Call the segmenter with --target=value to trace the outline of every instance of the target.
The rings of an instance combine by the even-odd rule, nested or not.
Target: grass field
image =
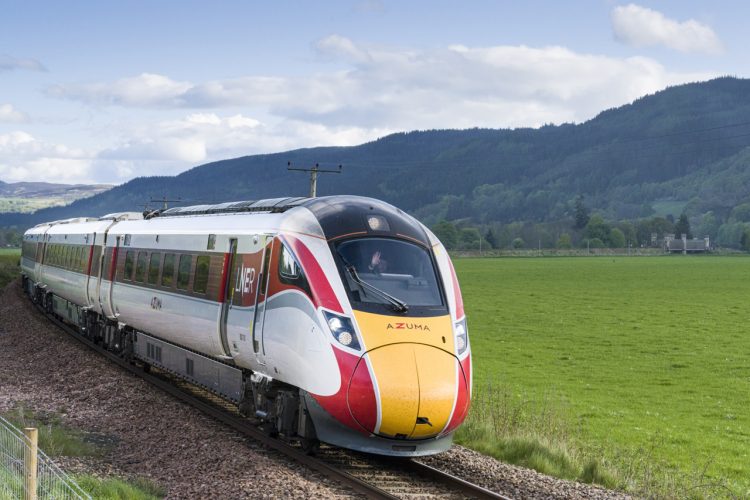
[[[455,259],[466,307],[475,369],[476,414],[489,413],[479,398],[494,397],[494,424],[521,421],[511,425],[563,454],[580,454],[599,460],[588,468],[606,463],[616,478],[599,482],[626,484],[637,491],[678,496],[750,495],[750,306],[750,257],[669,256],[640,258]],[[470,425],[458,439],[487,449],[488,435],[472,435]],[[586,480],[585,462],[571,475]],[[494,453],[513,459],[513,450]],[[520,445],[500,442],[496,448]],[[534,462],[521,454],[520,462]]]
[[[0,288],[4,287],[9,282],[19,276],[20,270],[18,266],[21,253],[19,249],[14,249],[0,248]]]

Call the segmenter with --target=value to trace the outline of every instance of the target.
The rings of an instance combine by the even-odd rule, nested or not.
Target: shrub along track
[[[322,445],[316,457],[308,456],[297,447],[268,436],[251,421],[238,415],[234,407],[189,384],[173,380],[169,374],[155,370],[149,373],[89,343],[68,326],[50,317],[59,327],[130,372],[224,424],[223,428],[137,381],[70,342],[70,337],[62,338],[22,294],[16,283],[11,283],[0,296],[0,412],[14,399],[5,394],[6,380],[13,381],[2,355],[7,344],[13,344],[17,351],[13,357],[33,373],[54,380],[53,390],[74,396],[72,402],[63,397],[61,402],[71,406],[64,416],[75,418],[80,402],[99,407],[98,398],[104,397],[110,419],[98,415],[96,432],[115,433],[115,440],[123,441],[112,454],[112,460],[129,474],[147,476],[166,487],[168,497],[207,496],[225,497],[330,496],[363,495],[372,498],[472,497],[477,498],[510,498],[490,490],[502,491],[519,498],[612,498],[621,496],[613,492],[553,479],[519,468],[511,468],[510,482],[499,475],[497,461],[460,449],[427,460],[431,465],[411,460],[378,458]],[[124,420],[117,416],[121,408],[128,408],[126,421],[131,429],[160,429],[162,435],[155,437],[153,432],[139,432],[141,439],[129,444],[143,445],[145,450],[123,450],[126,440],[118,436]],[[226,431],[226,425],[264,446],[258,447],[250,440],[239,446],[237,435]],[[86,381],[99,390],[77,402],[75,395],[88,393],[87,388],[74,385]],[[199,424],[187,434],[178,429],[198,420]],[[292,459],[303,466],[285,465],[279,454]],[[454,474],[480,482],[485,487],[477,486]],[[161,402],[143,405],[144,396]],[[231,451],[223,444],[228,439],[234,442]],[[76,377],[76,370],[83,370],[88,376]],[[37,398],[19,396],[29,404]],[[247,467],[236,471],[236,466],[247,462]],[[173,470],[176,457],[180,471]],[[20,337],[21,343],[14,343],[12,337]],[[137,467],[148,462],[152,468]],[[55,373],[47,373],[50,367],[56,367]],[[143,457],[147,449],[154,456]],[[154,457],[170,457],[166,462]],[[205,433],[202,426],[212,427]],[[452,474],[440,469],[458,471]]]

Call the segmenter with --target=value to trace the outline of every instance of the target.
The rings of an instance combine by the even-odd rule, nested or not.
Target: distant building
[[[676,253],[681,253],[685,254],[690,253],[700,253],[710,251],[710,240],[708,236],[702,239],[697,238],[687,239],[686,234],[682,234],[680,239],[676,238],[674,234],[666,234],[663,241],[663,247],[665,252]]]

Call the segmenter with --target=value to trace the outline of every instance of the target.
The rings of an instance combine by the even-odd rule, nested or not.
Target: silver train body
[[[123,213],[97,218],[79,218],[41,224],[25,232],[22,257],[23,288],[35,302],[79,328],[81,333],[134,362],[167,370],[206,388],[239,405],[242,411],[262,419],[275,432],[311,443],[319,441],[376,454],[413,456],[437,453],[450,447],[452,434],[467,414],[471,392],[471,357],[461,295],[450,258],[436,237],[418,221],[388,204],[368,198],[339,196],[312,199],[290,198],[187,207],[147,214]]]

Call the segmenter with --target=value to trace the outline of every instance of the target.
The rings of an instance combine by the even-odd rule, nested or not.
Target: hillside
[[[29,182],[7,183],[0,180],[0,214],[9,212],[22,213],[30,213],[47,207],[64,206],[76,200],[93,196],[104,192],[112,187],[111,185],[86,185],[80,184],[74,185],[39,182]]]
[[[0,216],[0,225],[28,225],[41,221],[81,215],[96,215],[119,210],[140,210],[150,198],[181,197],[187,204],[306,194],[309,180],[300,172],[286,172],[287,160],[298,166],[310,166],[316,162],[327,167],[344,164],[344,174],[323,176],[319,183],[319,195],[346,193],[379,197],[420,216],[428,222],[468,218],[478,223],[557,220],[571,216],[574,197],[584,195],[587,206],[612,219],[635,218],[659,212],[660,207],[690,208],[695,214],[710,211],[725,219],[734,207],[750,197],[750,119],[750,80],[729,77],[669,88],[619,108],[607,110],[585,123],[512,130],[479,129],[418,131],[394,134],[360,146],[315,148],[229,159],[199,166],[174,177],[140,178],[65,207],[46,209],[29,216]]]

